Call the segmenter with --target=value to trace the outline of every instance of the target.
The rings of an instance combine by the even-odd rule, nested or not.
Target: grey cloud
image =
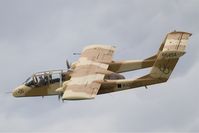
[[[198,74],[197,70],[198,66],[198,41],[199,29],[198,25],[199,21],[199,2],[196,0],[184,1],[186,0],[169,0],[161,1],[153,0],[149,2],[134,0],[133,1],[127,0],[122,1],[118,0],[98,1],[68,1],[40,0],[42,1],[25,0],[13,1],[9,0],[0,2],[0,59],[1,63],[0,92],[0,100],[2,104],[0,110],[0,131],[93,131],[156,131],[198,131],[199,118],[198,109],[198,85],[197,80]],[[65,58],[75,61],[79,56],[72,56],[72,52],[80,52],[84,46],[95,43],[111,44],[117,46],[117,51],[114,58],[119,60],[128,59],[143,59],[155,53],[158,49],[166,34],[174,29],[191,32],[194,34],[190,39],[187,53],[180,61],[171,78],[167,83],[153,86],[148,90],[141,88],[122,92],[99,96],[98,95],[94,101],[67,102],[63,104],[57,101],[57,97],[35,98],[25,98],[17,99],[3,93],[8,91],[20,84],[33,72],[58,68],[65,68]],[[144,74],[149,71],[144,69],[144,72],[136,71],[125,75],[128,77],[136,77]]]

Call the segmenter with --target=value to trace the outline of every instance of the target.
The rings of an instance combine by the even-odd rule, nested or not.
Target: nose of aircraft
[[[15,89],[12,93],[12,94],[15,98],[16,96],[17,98],[16,91]]]
[[[25,94],[28,90],[28,88],[24,85],[22,85],[18,87],[13,90],[12,95],[15,97],[20,97],[25,96]]]

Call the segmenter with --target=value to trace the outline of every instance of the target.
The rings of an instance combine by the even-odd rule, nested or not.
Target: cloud
[[[13,1],[9,0],[0,2],[0,59],[1,63],[0,92],[0,99],[1,103],[0,114],[0,131],[87,131],[91,132],[100,131],[117,131],[121,132],[128,131],[198,131],[199,117],[197,80],[198,74],[197,68],[199,67],[198,60],[198,45],[199,29],[198,25],[199,21],[198,15],[199,15],[198,0],[192,0],[188,2],[184,0],[169,0],[161,1],[153,0],[149,2],[134,0],[115,1],[111,0],[107,1],[62,1],[47,0],[37,1],[27,0]],[[166,34],[174,29],[192,32],[193,36],[190,39],[187,50],[187,54],[180,60],[171,78],[167,83],[158,85],[151,86],[149,90],[141,88],[101,96],[97,96],[95,100],[59,103],[56,97],[46,97],[43,99],[38,97],[30,98],[15,98],[4,93],[10,90],[20,84],[29,76],[34,72],[51,69],[60,68],[65,68],[65,59],[72,61],[78,60],[78,56],[72,56],[72,52],[80,52],[84,46],[95,43],[111,44],[117,46],[117,50],[114,59],[120,60],[129,59],[143,59],[154,54],[158,49]],[[149,70],[142,72],[136,71],[125,75],[131,77],[145,74]]]

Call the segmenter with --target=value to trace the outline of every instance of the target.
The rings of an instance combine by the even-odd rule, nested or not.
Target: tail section
[[[167,80],[170,76],[176,65],[180,57],[185,54],[185,49],[187,45],[189,37],[191,36],[191,34],[186,32],[172,32],[168,34],[167,35],[159,50],[157,58],[154,64],[150,73],[150,77],[155,78],[161,78]]]
[[[191,35],[190,33],[184,32],[172,32],[168,34],[167,35],[164,41],[159,49],[158,53],[154,56],[145,60],[151,60],[149,59],[155,60],[153,64],[151,62],[152,68],[150,72],[150,73],[142,77],[138,78],[134,80],[107,80],[102,82],[102,86],[111,86],[115,89],[112,90],[113,92],[118,91],[134,88],[144,86],[156,84],[166,82],[169,78],[177,63],[180,57],[185,54],[185,49],[187,45],[188,40]]]

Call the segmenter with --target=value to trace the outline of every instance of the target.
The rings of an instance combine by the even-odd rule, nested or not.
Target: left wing
[[[87,47],[83,50],[83,51],[80,58],[77,63],[76,63],[73,71],[71,75],[71,79],[65,83],[65,90],[62,99],[65,100],[73,100],[90,99],[95,97],[101,85],[102,84],[95,81],[104,80],[105,74],[109,72],[107,70],[109,66],[108,63],[112,62],[112,57],[115,50],[115,48],[111,46],[101,45],[92,45]]]

